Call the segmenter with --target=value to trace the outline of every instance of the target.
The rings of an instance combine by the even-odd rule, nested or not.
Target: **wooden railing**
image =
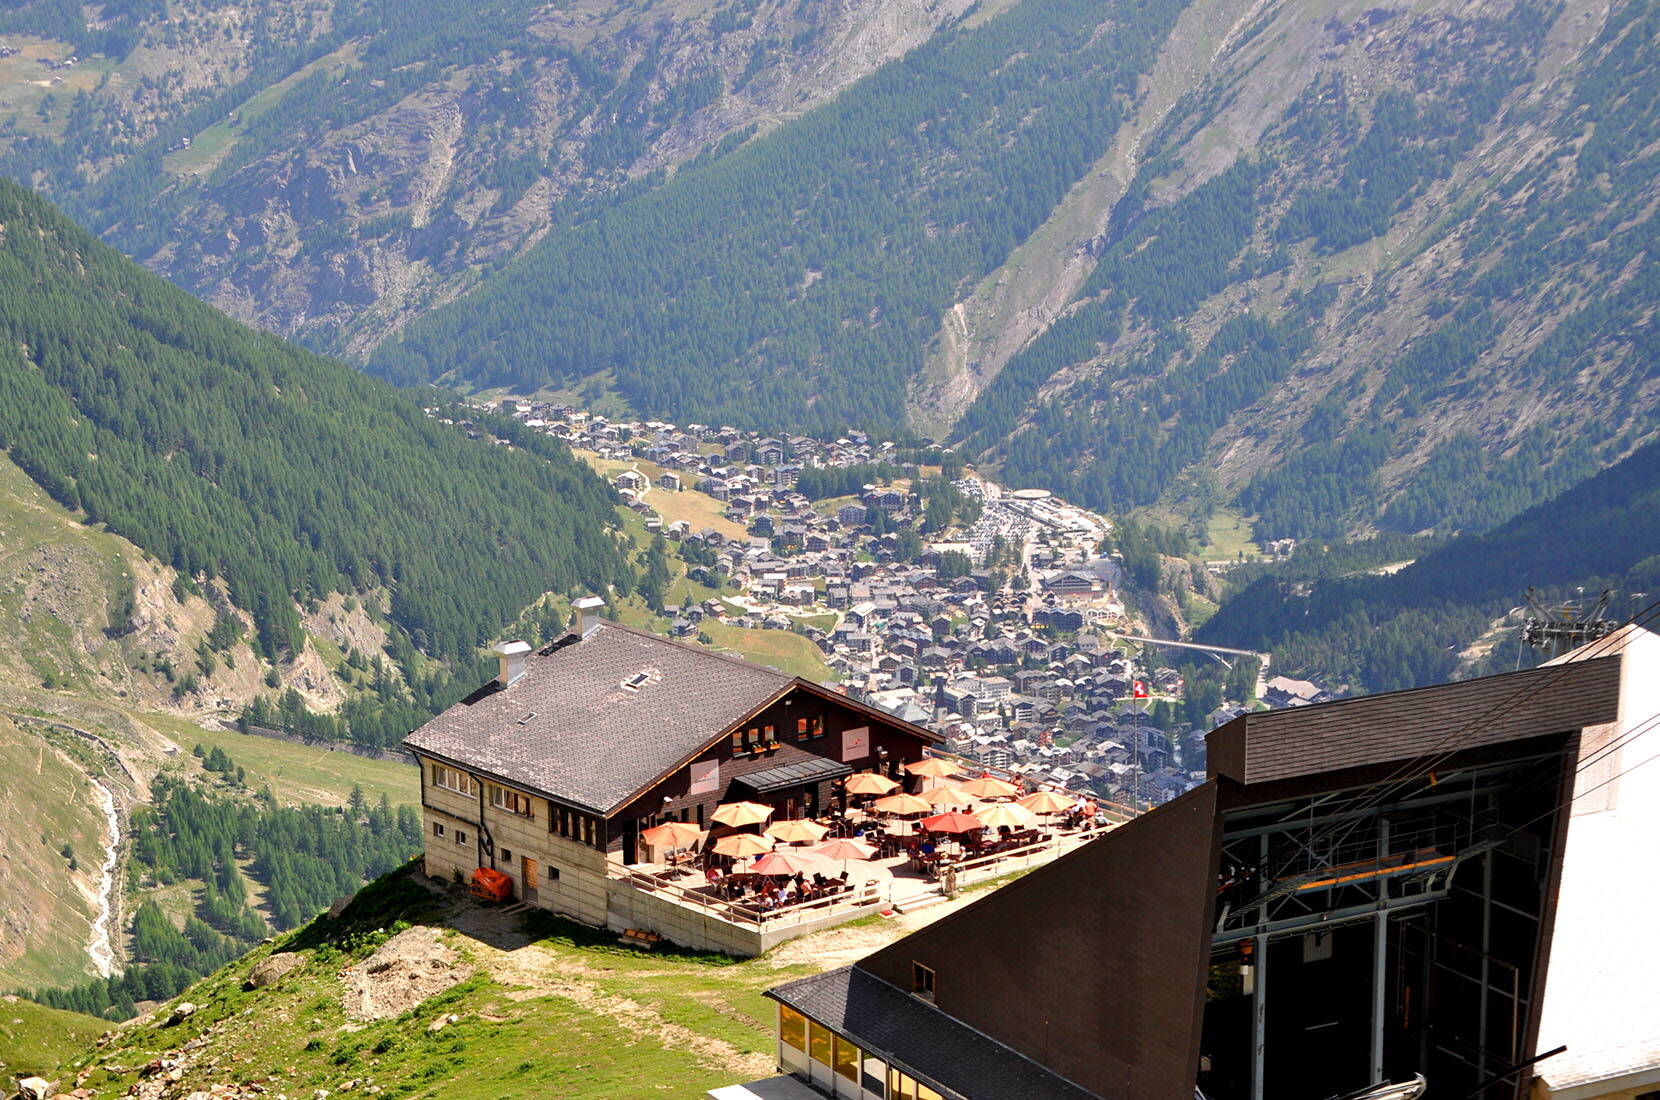
[[[682,886],[664,876],[631,868],[623,867],[613,870],[612,877],[635,888],[667,896],[679,904],[706,911],[723,919],[760,928],[770,928],[817,919],[840,910],[862,909],[885,903],[889,899],[882,883],[874,880],[831,895],[803,901],[798,901],[767,909],[748,901],[727,900]]]

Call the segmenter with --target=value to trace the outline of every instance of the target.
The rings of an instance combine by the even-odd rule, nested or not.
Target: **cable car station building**
[[[1660,1088],[1660,954],[1653,928],[1660,858],[1660,767],[1636,770],[1660,752],[1660,732],[1644,732],[1660,714],[1660,649],[1654,636],[1632,629],[1552,666],[1440,686],[1242,716],[1210,733],[1206,784],[855,964],[778,987],[780,1068],[822,1092],[858,1100],[1194,1100],[1326,1100],[1394,1083],[1402,1096],[1492,1100],[1652,1100]],[[715,1092],[724,1097],[791,1095],[759,1083]]]

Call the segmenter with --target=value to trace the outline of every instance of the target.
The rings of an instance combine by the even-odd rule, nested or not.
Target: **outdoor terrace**
[[[938,754],[912,765],[903,784],[871,772],[841,779],[845,806],[814,819],[776,820],[769,805],[733,802],[719,807],[711,830],[671,821],[642,833],[653,860],[610,868],[612,884],[729,928],[732,936],[752,939],[762,951],[781,941],[878,911],[910,911],[948,899],[971,885],[1045,863],[1094,839],[1134,815],[1132,810],[1079,792],[1027,789],[969,761]]]

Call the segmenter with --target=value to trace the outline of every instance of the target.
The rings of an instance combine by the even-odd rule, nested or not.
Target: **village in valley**
[[[506,398],[490,408],[564,442],[608,477],[627,506],[687,564],[687,579],[716,593],[702,600],[660,608],[670,637],[711,644],[710,625],[795,632],[816,645],[840,692],[945,734],[950,752],[1030,782],[1084,791],[1128,805],[1158,805],[1200,784],[1205,776],[1204,732],[1258,704],[1297,705],[1326,698],[1314,683],[1266,676],[1268,655],[1152,646],[1147,616],[1139,610],[1120,555],[1112,549],[1113,521],[1037,489],[1009,489],[953,462],[950,452],[916,452],[854,430],[832,442],[794,435],[778,439],[731,427],[608,418],[564,404]],[[1174,663],[1178,657],[1231,664],[1245,659],[1261,670],[1252,689],[1221,700],[1198,723],[1175,720],[1187,685]],[[697,495],[707,498],[710,523],[671,518],[693,510],[673,506]]]

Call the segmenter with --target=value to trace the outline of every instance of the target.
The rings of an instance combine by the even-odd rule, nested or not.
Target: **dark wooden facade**
[[[902,765],[921,759],[928,744],[938,741],[938,736],[828,691],[799,684],[753,716],[725,730],[708,747],[610,816],[607,822],[609,851],[625,853],[629,838],[640,830],[673,818],[708,827],[715,807],[728,801],[751,800],[775,806],[775,820],[817,814],[838,803],[840,786],[835,778],[824,778],[774,793],[756,794],[747,787],[744,778],[794,763],[824,760],[845,764],[852,772],[877,771],[903,779]],[[718,761],[718,783],[713,789],[689,794],[693,766]],[[847,732],[863,728],[869,730],[865,754],[848,758],[844,750]],[[733,733],[738,733],[743,751],[735,751]]]

